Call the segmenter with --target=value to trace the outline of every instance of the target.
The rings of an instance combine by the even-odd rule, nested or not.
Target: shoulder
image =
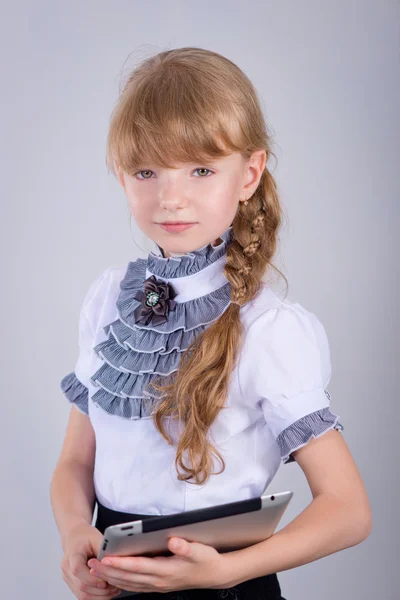
[[[296,398],[297,406],[312,406],[326,402],[325,390],[330,380],[332,371],[329,344],[324,326],[316,314],[299,303],[277,297],[266,284],[256,298],[248,317],[249,323],[244,342],[245,346],[240,356],[239,378],[242,390],[246,390],[246,396],[257,398],[267,398],[270,406],[284,406],[286,401]]]
[[[331,374],[331,359],[329,342],[325,328],[318,316],[299,303],[281,299],[265,284],[254,300],[253,305],[247,316],[245,350],[242,354],[242,360],[250,373],[258,373],[257,378],[262,373],[267,373],[270,381],[279,376],[282,382],[292,380],[302,381],[309,376],[310,383],[321,375],[325,383],[328,384]]]
[[[126,272],[128,264],[122,265],[115,265],[107,267],[95,276],[89,284],[87,291],[82,304],[82,315],[86,318],[90,325],[93,332],[95,331],[101,315],[107,308],[114,305],[120,290],[120,284]]]
[[[251,301],[248,311],[244,315],[245,326],[253,336],[264,336],[268,330],[270,340],[289,339],[290,341],[292,335],[296,336],[307,337],[314,341],[323,342],[326,335],[325,329],[321,321],[316,314],[298,302],[294,302],[287,298],[283,299],[273,292],[270,286],[263,281],[259,294]]]

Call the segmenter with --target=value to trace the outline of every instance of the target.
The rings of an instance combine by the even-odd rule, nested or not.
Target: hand
[[[109,600],[119,594],[121,589],[115,589],[101,578],[91,575],[87,563],[88,559],[98,555],[99,549],[102,542],[103,536],[98,529],[90,525],[83,523],[70,531],[64,540],[63,546],[64,554],[61,564],[62,574],[64,580],[78,600]]]
[[[225,582],[228,581],[229,563],[228,554],[221,554],[211,546],[185,540],[177,537],[171,537],[168,542],[168,548],[174,556],[161,556],[151,557],[137,556],[119,557],[110,555],[101,560],[91,559],[88,563],[90,567],[94,567],[90,572],[97,575],[109,583],[125,590],[135,592],[152,592],[165,593],[173,591],[197,588],[209,588],[222,589],[226,587]],[[178,547],[173,546],[177,541]]]

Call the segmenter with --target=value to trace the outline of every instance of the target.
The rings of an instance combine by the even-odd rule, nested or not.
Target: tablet
[[[247,547],[269,538],[274,532],[293,494],[290,490],[229,503],[167,515],[153,516],[143,519],[109,526],[105,529],[101,546],[97,557],[99,561],[107,555],[122,556],[154,556],[158,555],[171,556],[167,544],[169,538],[174,536],[181,537],[191,542],[197,542],[212,546],[219,552],[233,551]],[[119,597],[136,594],[136,592],[123,592]]]

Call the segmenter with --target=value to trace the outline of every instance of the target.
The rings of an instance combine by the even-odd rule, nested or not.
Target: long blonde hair
[[[240,307],[256,296],[262,284],[262,279],[269,266],[286,278],[272,263],[282,216],[276,183],[267,166],[270,155],[276,157],[271,148],[271,141],[256,90],[249,79],[237,65],[218,53],[196,47],[186,47],[164,51],[146,59],[129,74],[112,114],[107,143],[107,166],[116,175],[115,163],[128,174],[133,174],[138,167],[148,160],[170,169],[179,162],[205,162],[211,158],[225,156],[231,152],[240,152],[247,160],[255,150],[266,150],[267,162],[256,190],[245,206],[240,206],[232,223],[233,239],[227,249],[224,273],[231,285],[231,304],[218,319],[205,328],[183,354],[172,383],[164,386],[154,381],[149,384],[164,394],[153,414],[155,425],[170,445],[174,442],[163,426],[163,417],[175,418],[184,426],[177,444],[175,464],[179,479],[200,485],[209,479],[215,454],[222,464],[221,473],[225,468],[225,463],[220,453],[208,439],[207,432],[226,401],[231,374],[236,365],[242,341],[243,328],[240,317]],[[185,465],[184,454],[190,461]]]

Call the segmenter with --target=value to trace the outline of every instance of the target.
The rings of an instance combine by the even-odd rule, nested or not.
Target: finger
[[[114,597],[114,595],[120,592],[122,588],[117,586],[112,585],[107,585],[107,588],[103,589],[95,588],[88,586],[83,587],[78,582],[78,588],[80,592],[84,592],[100,600],[105,600]]]
[[[90,585],[78,580],[77,584],[80,590],[93,595],[100,598],[105,598],[115,593],[120,591],[122,586],[116,586],[109,582],[103,580],[98,582],[95,586]],[[103,587],[98,587],[101,585]]]
[[[85,590],[90,591],[96,590],[109,592],[111,586],[104,577],[92,575],[88,575],[90,576],[84,580],[77,578],[79,582],[83,583],[86,587],[85,586]]]
[[[160,588],[153,584],[149,584],[141,583],[134,581],[124,582],[116,580],[110,579],[110,584],[117,586],[121,590],[126,590],[133,593],[134,592],[149,593],[160,592]]]
[[[102,590],[94,588],[87,587],[82,589],[79,585],[78,588],[79,592],[83,592],[86,594],[90,594],[90,597],[97,598],[100,600],[108,600],[116,595],[116,594],[121,592],[121,588],[115,589],[114,590],[114,586],[108,586],[107,589]]]
[[[132,591],[155,591],[156,587],[156,583],[160,578],[154,576],[137,574],[137,573],[118,571],[116,570],[117,575],[113,575],[107,576],[106,580],[110,585],[115,586],[121,589],[126,589],[131,590],[132,586],[135,586],[135,589]],[[146,589],[136,589],[137,585]]]
[[[77,588],[82,591],[86,591],[92,595],[104,598],[111,593],[111,586],[100,577],[91,575],[89,569],[86,565],[87,557],[81,553],[74,553],[70,558],[67,565],[67,569],[65,571],[65,564],[63,567],[63,573],[64,577],[67,581],[68,585],[72,584],[74,588]],[[84,561],[82,565],[82,560]]]
[[[105,589],[101,589],[89,586],[85,584],[78,579],[71,575],[72,576],[63,577],[69,587],[73,592],[76,596],[83,591],[100,600],[109,600],[115,597],[116,593],[118,593],[122,590],[116,588],[112,585],[107,584],[107,586]]]
[[[96,577],[90,573],[90,570],[86,563],[87,559],[86,555],[82,553],[76,552],[70,556],[68,564],[69,566],[69,570],[75,578],[91,587],[96,588],[102,587],[101,576],[100,572]]]
[[[137,557],[108,557],[100,562],[96,562],[95,571],[101,576],[103,574],[109,576],[119,576],[116,572],[121,570],[130,573],[136,573],[163,577],[169,573],[169,563],[170,557],[159,557],[161,558],[165,558],[165,560],[157,560],[150,558],[139,556]]]

